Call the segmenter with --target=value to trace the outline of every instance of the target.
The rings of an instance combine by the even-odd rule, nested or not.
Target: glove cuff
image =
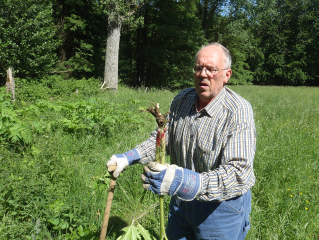
[[[141,158],[139,153],[138,150],[134,149],[131,150],[122,154],[115,154],[116,157],[121,158],[125,157],[127,159],[128,163],[128,165],[131,165],[137,163],[140,159]]]
[[[176,194],[177,190],[181,184],[183,179],[183,175],[182,170],[174,169],[174,176],[173,181],[172,181],[170,186],[169,189],[168,195],[171,196]]]
[[[181,170],[176,170],[175,175],[178,179],[182,176],[182,180],[180,186],[179,186],[174,194],[182,200],[186,201],[190,201],[196,198],[201,189],[201,175],[191,170],[185,168]]]

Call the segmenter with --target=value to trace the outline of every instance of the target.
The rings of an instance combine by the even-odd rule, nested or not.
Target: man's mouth
[[[205,87],[203,88],[208,87],[208,84],[204,82],[200,81],[202,82],[199,82],[199,86],[201,87]]]

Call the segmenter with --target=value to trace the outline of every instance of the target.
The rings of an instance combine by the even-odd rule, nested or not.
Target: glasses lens
[[[198,74],[199,73],[201,73],[202,69],[202,67],[200,66],[195,66],[194,68],[194,72]]]

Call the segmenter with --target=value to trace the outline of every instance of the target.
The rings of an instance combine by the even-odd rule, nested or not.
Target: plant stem
[[[155,117],[158,124],[158,128],[156,142],[156,150],[155,161],[159,163],[165,165],[165,152],[166,154],[165,147],[166,146],[165,139],[166,141],[165,135],[167,131],[166,123],[166,119],[165,117],[170,113],[168,112],[163,115],[160,112],[159,108],[159,104],[155,105],[153,102],[154,107],[150,107],[146,110],[149,112]],[[164,222],[164,196],[160,196],[159,198],[160,204],[160,233],[161,239],[163,239],[168,240],[166,236]]]
[[[159,126],[157,134],[156,149],[156,161],[164,165],[165,163],[165,145],[166,147],[165,140],[165,134],[167,130],[167,128],[166,127],[160,128]],[[161,239],[167,239],[165,231],[164,216],[164,196],[160,196],[159,198],[160,204],[160,233]]]
[[[164,217],[164,201],[163,197],[165,196],[160,196],[159,200],[160,202],[160,231],[161,239],[165,239],[168,240],[166,236],[165,230]]]

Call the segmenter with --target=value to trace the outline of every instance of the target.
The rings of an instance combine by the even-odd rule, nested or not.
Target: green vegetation
[[[36,84],[27,82],[22,79],[17,80],[16,102],[12,104],[3,87],[0,93],[0,187],[0,239],[98,239],[106,201],[109,179],[105,163],[113,154],[125,152],[146,139],[156,126],[154,119],[150,114],[138,111],[150,107],[150,102],[160,102],[161,112],[167,112],[171,101],[176,93],[163,89],[133,89],[120,85],[118,93],[99,90],[98,81],[93,79],[73,80],[66,81],[58,77],[49,77]],[[319,239],[319,213],[318,201],[319,197],[318,170],[319,123],[318,88],[294,87],[230,86],[231,88],[250,101],[254,109],[256,125],[258,135],[256,156],[254,164],[257,181],[252,191],[253,201],[250,231],[246,239]],[[132,223],[140,224],[158,240],[160,230],[158,197],[150,193],[145,196],[140,210],[136,212],[144,190],[140,178],[142,166],[136,165],[128,168],[118,179],[112,206],[107,239],[114,240],[123,234],[120,230]],[[170,197],[164,197],[164,207],[167,214]]]
[[[319,184],[318,174],[319,168],[317,163],[319,159],[319,126],[318,122],[319,112],[317,101],[319,94],[319,88],[295,87],[253,87],[233,87],[233,89],[249,100],[253,106],[258,137],[257,142],[257,148],[254,165],[257,181],[252,191],[253,195],[252,226],[248,239],[319,239],[319,219],[318,196]]]
[[[307,0],[258,0],[254,1],[244,0],[125,0],[121,1],[115,0],[1,0],[0,5],[0,83],[4,82],[7,68],[13,67],[14,77],[42,77],[44,73],[61,71],[69,77],[82,78],[103,78],[106,54],[118,67],[119,81],[133,87],[160,87],[179,89],[192,86],[192,68],[194,64],[194,55],[203,44],[210,42],[219,42],[230,50],[233,60],[233,75],[229,84],[250,85],[248,84],[295,86],[318,86],[319,46],[319,2]],[[108,45],[111,50],[106,51],[107,41],[119,46],[119,57],[111,51],[114,47]],[[121,30],[121,36],[112,40],[112,30]],[[107,77],[114,68],[109,66]]]

